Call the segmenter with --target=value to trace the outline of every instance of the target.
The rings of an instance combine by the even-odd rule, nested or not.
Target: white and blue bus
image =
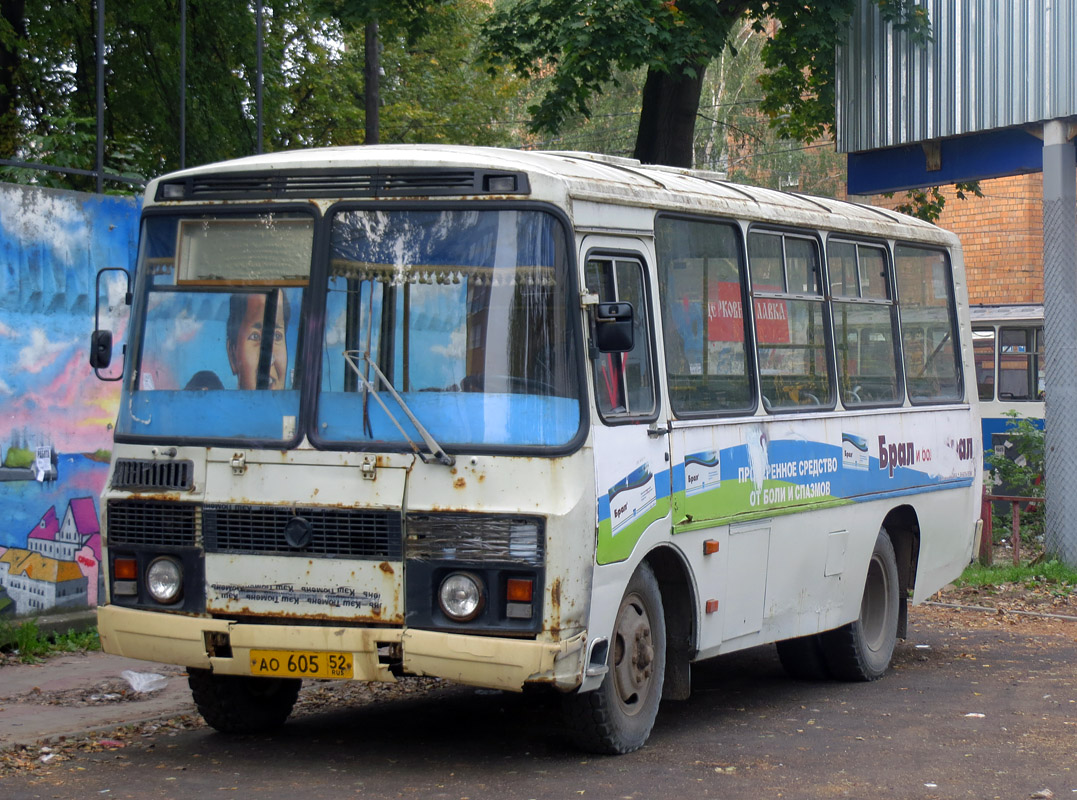
[[[185,666],[200,713],[221,732],[265,731],[286,721],[303,678],[383,681],[419,674],[508,691],[544,686],[563,702],[567,729],[586,749],[617,754],[639,748],[651,732],[660,700],[688,697],[692,662],[773,641],[792,675],[869,681],[884,674],[907,623],[907,604],[924,600],[960,573],[974,552],[982,475],[972,342],[961,252],[957,237],[931,225],[883,209],[726,183],[717,175],[589,155],[437,146],[379,146],[276,153],[190,169],[154,180],[147,188],[111,470],[101,504],[107,571],[98,625],[105,651]],[[110,360],[109,334],[96,332],[91,363],[102,369]]]
[[[984,454],[989,454],[997,446],[1002,446],[1013,412],[1042,428],[1044,420],[1045,369],[1043,327],[1044,313],[1042,304],[1008,305],[975,305],[970,308]]]

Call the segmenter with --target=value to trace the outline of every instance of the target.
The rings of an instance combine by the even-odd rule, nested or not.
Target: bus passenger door
[[[597,295],[599,304],[630,304],[632,308],[632,340],[630,350],[602,351],[597,335],[602,321],[597,307],[592,305],[589,317],[591,376],[598,419],[594,427],[596,491],[598,499],[598,526],[597,563],[604,564],[627,560],[646,530],[658,520],[667,520],[669,509],[668,441],[663,429],[656,426],[659,410],[655,381],[654,335],[645,257],[636,249],[626,250],[623,242],[604,237],[591,237],[585,244],[585,275],[588,292]]]

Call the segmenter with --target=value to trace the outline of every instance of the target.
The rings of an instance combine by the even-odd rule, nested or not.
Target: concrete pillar
[[[1070,566],[1077,567],[1077,493],[1074,488],[1077,477],[1077,162],[1071,128],[1067,122],[1053,121],[1044,125],[1043,170],[1043,212],[1046,390],[1045,416],[1046,438],[1046,550]]]

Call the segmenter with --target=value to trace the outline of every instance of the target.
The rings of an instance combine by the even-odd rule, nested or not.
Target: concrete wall
[[[133,268],[136,252],[140,201],[135,198],[97,195],[0,184],[0,614],[33,613],[53,607],[95,605],[98,596],[100,548],[97,503],[106,477],[111,438],[119,397],[119,384],[98,381],[88,363],[89,336],[93,328],[97,270],[106,267]],[[123,285],[113,277],[104,284],[113,308],[124,309],[117,296]],[[120,322],[117,340],[122,341],[124,330]]]

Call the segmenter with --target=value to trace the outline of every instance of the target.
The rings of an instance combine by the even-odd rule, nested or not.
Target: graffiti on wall
[[[119,400],[119,383],[99,382],[88,365],[88,346],[94,323],[98,270],[107,267],[132,268],[137,244],[139,201],[133,198],[88,194],[0,184],[0,614],[33,613],[51,608],[97,604],[101,552],[97,504],[107,473],[112,431]],[[102,307],[118,342],[123,340],[123,279],[115,272],[102,288]]]

